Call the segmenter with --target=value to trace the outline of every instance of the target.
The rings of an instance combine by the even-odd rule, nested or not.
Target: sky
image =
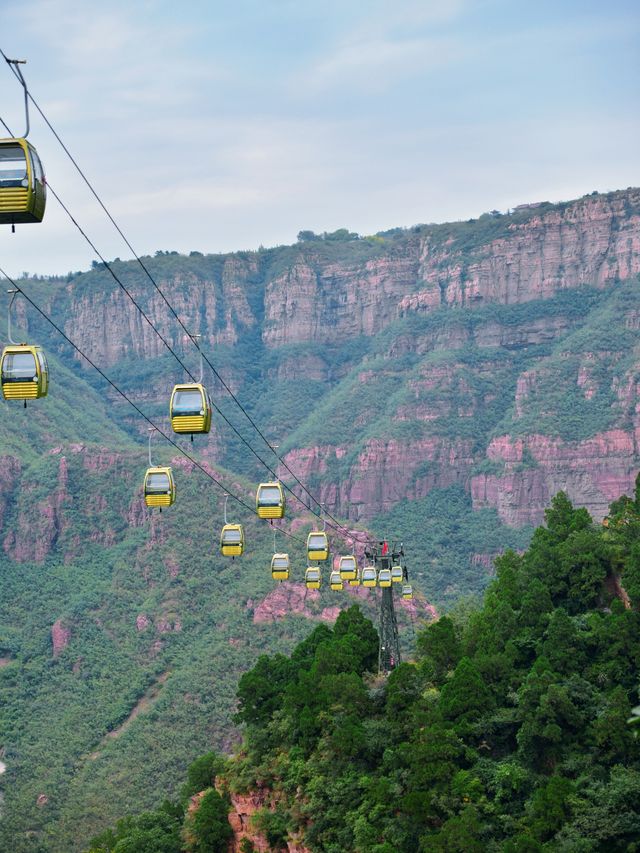
[[[9,57],[28,60],[24,70],[30,91],[139,254],[172,251],[224,252],[293,243],[299,230],[330,231],[344,226],[363,235],[399,226],[464,219],[534,201],[559,201],[640,184],[640,4],[635,0],[331,0],[189,0],[0,0],[0,47]],[[51,196],[42,225],[0,226],[0,264],[13,278],[25,273],[60,274],[89,268],[96,255]],[[38,148],[48,180],[106,259],[132,257],[40,116],[32,111],[30,141]],[[0,116],[17,135],[24,133],[23,93],[5,62],[0,67]]]

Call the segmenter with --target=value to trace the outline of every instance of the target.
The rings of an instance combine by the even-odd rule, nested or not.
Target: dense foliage
[[[242,678],[239,691],[241,715],[247,727],[245,752],[236,769],[238,784],[269,785],[290,832],[302,831],[311,851],[393,853],[421,850],[464,851],[631,851],[640,837],[640,748],[626,722],[637,696],[640,655],[640,617],[637,594],[640,488],[634,500],[624,499],[613,505],[609,527],[596,528],[585,510],[573,508],[562,492],[554,500],[526,553],[508,552],[497,560],[497,577],[488,590],[482,608],[463,621],[445,616],[418,635],[416,662],[401,664],[382,687],[364,674],[360,660],[333,653],[328,660],[315,633],[285,662],[273,658]],[[619,573],[633,592],[629,609],[614,591]],[[268,671],[281,674],[268,680],[279,699],[262,694],[256,681]],[[298,670],[295,659],[308,658],[315,645],[312,661]],[[250,686],[252,702],[245,701]]]
[[[441,617],[418,634],[415,661],[399,665],[386,680],[375,676],[378,635],[356,606],[341,614],[332,629],[320,625],[289,655],[264,656],[239,680],[237,719],[245,725],[244,749],[222,769],[220,784],[233,791],[260,790],[268,806],[254,818],[254,829],[266,836],[272,850],[286,849],[286,839],[301,838],[313,853],[411,853],[415,851],[529,853],[540,851],[608,853],[637,851],[640,837],[640,745],[627,721],[637,699],[640,640],[639,580],[640,476],[635,496],[614,502],[607,525],[595,527],[585,509],[574,509],[564,494],[558,493],[525,553],[507,552],[497,560],[497,575],[476,612]]]

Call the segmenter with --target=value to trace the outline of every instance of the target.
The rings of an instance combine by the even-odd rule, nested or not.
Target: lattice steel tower
[[[393,597],[393,584],[391,587],[383,588],[380,605],[379,630],[380,643],[379,648],[379,673],[389,673],[401,663],[399,636]],[[384,569],[390,569],[394,563],[404,556],[402,547],[397,551],[389,552],[387,542],[381,542],[370,551],[365,551],[365,556],[374,563],[377,570]]]

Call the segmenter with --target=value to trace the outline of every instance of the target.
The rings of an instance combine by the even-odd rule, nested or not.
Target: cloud
[[[460,37],[440,32],[441,26],[453,22],[461,13],[464,7],[462,0],[406,0],[399,2],[382,0],[371,5],[354,27],[329,48],[326,56],[320,57],[308,71],[307,84],[319,88],[339,85],[346,87],[359,86],[379,90],[400,79],[443,68],[469,54]]]

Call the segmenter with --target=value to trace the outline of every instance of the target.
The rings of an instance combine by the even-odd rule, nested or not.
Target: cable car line
[[[115,272],[110,264],[103,256],[50,183],[47,184],[48,189],[91,248],[95,252],[118,285],[125,293],[144,319],[174,357],[188,376],[196,383],[195,377],[161,332],[157,328],[153,322]],[[278,479],[276,472],[269,465],[255,450],[218,406],[212,401],[212,406],[257,459],[269,472],[272,476]],[[307,505],[300,498],[290,487],[283,483],[283,487],[287,489],[298,502],[307,509]],[[193,340],[194,336],[187,331],[189,338],[194,342],[202,357],[210,364],[208,359]],[[0,118],[3,124],[7,127],[4,121]],[[318,513],[313,513],[318,517]],[[186,329],[180,320],[182,326]]]
[[[46,321],[69,343],[77,353],[91,365],[100,375],[125,401],[129,403],[141,417],[169,443],[176,449],[189,461],[235,501],[254,514],[254,508],[243,499],[235,494],[223,483],[215,477],[196,459],[187,452],[149,418],[126,393],[121,390],[115,382],[109,378],[99,366],[95,364],[56,323],[44,310],[40,308],[28,294],[0,267],[0,272],[7,280]],[[280,532],[292,539],[306,545],[305,541],[281,528]]]
[[[274,447],[219,373],[212,363],[195,342],[191,334],[173,307],[128,239],[59,135],[24,83],[22,76],[0,47],[0,53],[8,64],[25,89],[25,100],[29,99],[69,158],[84,182],[113,225],[176,320],[201,353],[210,369],[268,447],[278,458],[295,481],[311,499],[315,503],[321,506],[321,502],[314,496],[283,459],[279,457]],[[341,532],[352,533],[349,529],[329,513],[326,513]],[[236,430],[237,434],[252,451],[257,456],[251,447]],[[273,474],[266,462],[257,457],[265,467]],[[105,260],[92,245],[104,264],[108,266]],[[293,496],[300,500],[290,488],[285,486]],[[53,192],[60,204],[59,197]],[[224,417],[216,406],[215,408]]]
[[[25,90],[25,105],[30,100],[44,121],[111,222],[178,323],[198,350],[216,377],[265,443],[297,483],[316,505],[322,508],[322,504],[309,490],[280,456],[209,359],[196,342],[193,335],[187,328],[109,211],[75,159],[29,90],[19,70],[0,47],[0,53]],[[47,187],[54,196],[69,218],[140,313],[176,359],[188,376],[195,382],[194,376],[117,276],[109,263],[102,255],[59,196],[47,181]],[[278,480],[276,473],[258,454],[250,444],[216,404],[212,400],[212,406],[262,465]],[[335,523],[330,526],[340,535],[349,534],[351,538],[365,542],[327,511],[326,515]],[[282,484],[298,502],[321,520],[323,516],[306,505],[302,500],[286,483]],[[0,120],[11,136],[11,132],[0,116]]]

